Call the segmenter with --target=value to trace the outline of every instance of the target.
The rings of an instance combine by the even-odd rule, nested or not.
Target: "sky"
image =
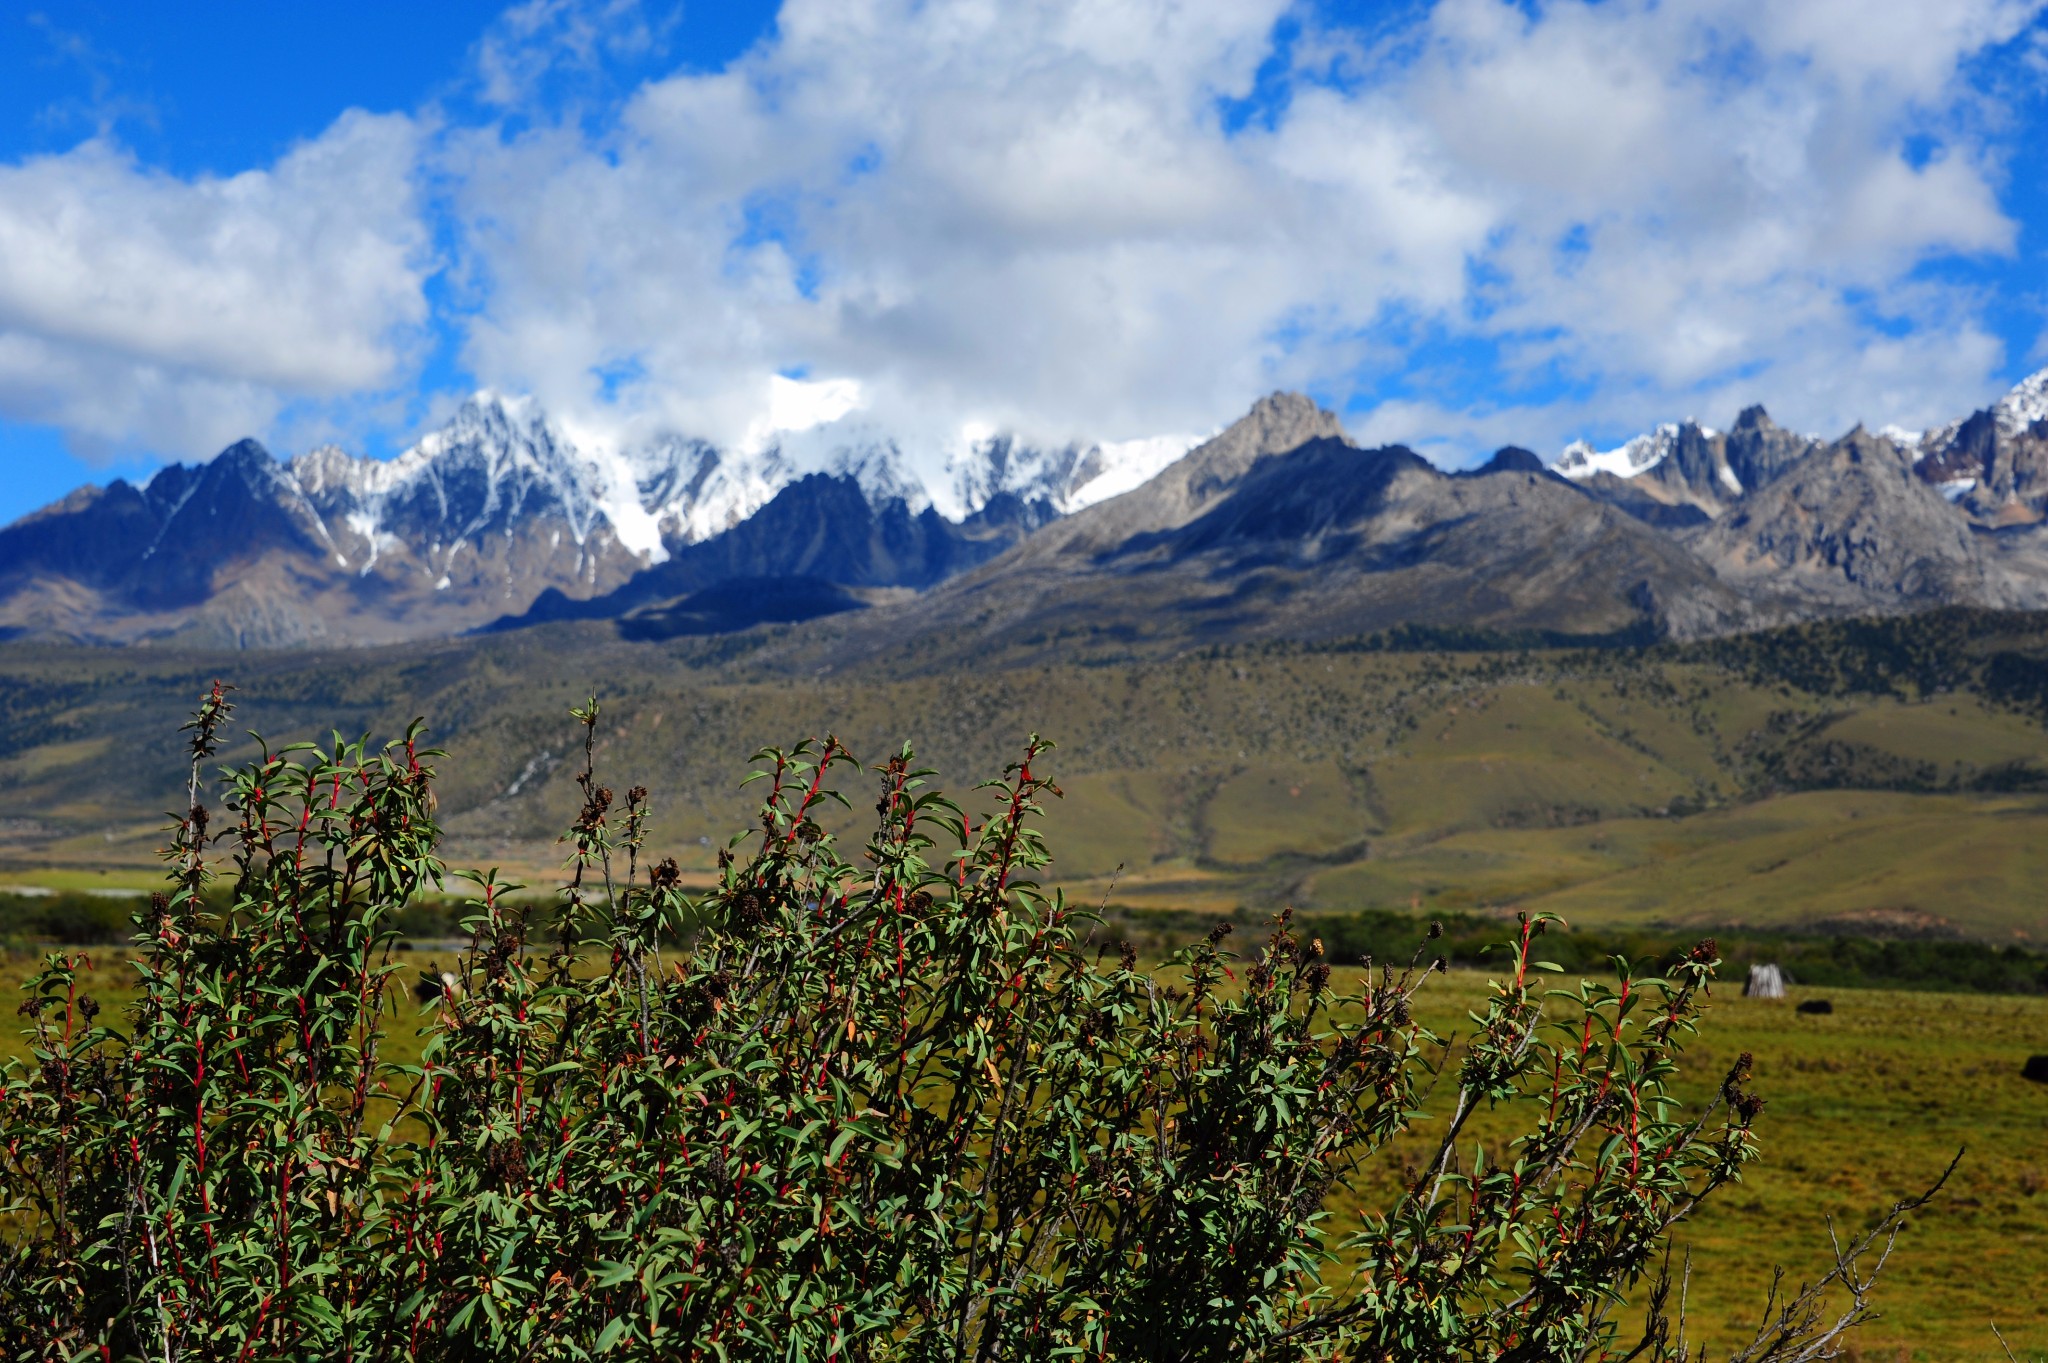
[[[527,0],[522,4],[29,3],[0,13],[0,523],[91,482],[205,457],[248,435],[286,456],[325,442],[388,458],[481,388],[532,395],[581,439],[626,443],[668,430],[730,443],[835,413],[933,453],[990,429],[1051,441],[1212,431],[1276,387],[1310,391],[1367,443],[1401,441],[1454,468],[1514,442],[1551,456],[1574,437],[1609,445],[1664,419],[1724,424],[1751,401],[1803,431],[1935,424],[1986,404],[2048,356],[2048,0],[785,0]]]

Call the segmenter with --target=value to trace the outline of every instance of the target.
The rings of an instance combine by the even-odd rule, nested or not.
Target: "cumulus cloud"
[[[557,130],[465,147],[463,217],[489,226],[469,238],[492,288],[488,318],[472,333],[471,362],[562,407],[595,401],[611,368],[630,358],[637,379],[621,392],[627,408],[734,439],[757,419],[760,375],[791,368],[860,381],[870,417],[914,436],[980,423],[1060,433],[1139,434],[1226,393],[1257,388],[1271,343],[1238,325],[1299,266],[1263,204],[1277,177],[1255,152],[1220,135],[1214,101],[1249,88],[1279,6],[976,6],[787,4],[776,39],[722,74],[678,76],[644,86],[602,145]]]
[[[408,341],[425,322],[428,235],[413,186],[419,135],[410,118],[351,113],[271,166],[225,178],[181,179],[147,168],[110,141],[94,139],[67,153],[0,167],[0,412],[60,426],[87,451],[142,447],[172,454],[209,454],[239,435],[262,431],[293,401],[354,398],[407,377]]]
[[[1493,0],[1445,0],[1431,16],[1427,48],[1403,82],[1450,161],[1472,177],[1499,213],[1500,239],[1483,258],[1498,273],[1484,330],[1517,342],[1527,361],[1553,364],[1599,387],[1609,409],[1679,401],[1727,405],[1731,388],[1765,397],[1813,427],[1836,430],[1858,418],[1923,422],[1979,397],[2000,356],[1980,329],[1967,291],[1930,289],[1914,280],[1915,267],[1932,257],[2010,252],[2017,228],[1998,206],[1994,151],[1963,139],[1944,143],[1915,165],[1906,139],[1971,127],[1962,72],[1973,53],[2015,37],[2040,8],[2006,3],[1889,6],[1866,23],[1845,12],[1824,23],[1804,7],[1749,3],[1552,5],[1537,20]]]
[[[1361,37],[1307,23],[1277,108],[1236,128],[1222,113],[1275,57],[1279,3],[912,4],[910,0],[787,0],[775,35],[725,71],[648,82],[602,137],[566,128],[471,136],[458,153],[467,244],[492,291],[468,344],[477,371],[585,413],[688,426],[731,440],[759,421],[764,376],[790,368],[859,382],[869,418],[928,439],[987,425],[1108,438],[1215,424],[1276,383],[1310,383],[1342,400],[1409,366],[1389,320],[1493,348],[1495,369],[1482,391],[1402,399],[1364,415],[1365,429],[1451,452],[1464,439],[1558,440],[1581,428],[1770,400],[1789,419],[1826,430],[1860,419],[1925,422],[1985,396],[2003,357],[1965,290],[1931,287],[1914,272],[1929,259],[2010,252],[2017,230],[1998,202],[2002,154],[1973,112],[1968,63],[2037,22],[2038,0],[1786,6],[1762,0],[1561,0],[1532,9],[1498,0],[1440,0],[1407,28]]]
[[[785,0],[772,31],[726,68],[643,80],[602,109],[548,107],[549,79],[659,52],[669,30],[631,0],[526,0],[476,45],[473,117],[446,122],[423,154],[419,120],[352,115],[277,166],[229,180],[184,182],[149,173],[106,144],[0,171],[0,406],[103,439],[187,440],[274,414],[285,401],[387,392],[414,376],[405,337],[423,322],[429,213],[443,215],[461,309],[444,316],[478,385],[532,393],[580,429],[621,435],[663,426],[738,444],[778,426],[793,393],[823,395],[935,466],[966,432],[1005,428],[1048,439],[1123,439],[1216,426],[1274,386],[1306,385],[1352,407],[1359,430],[1458,461],[1508,439],[1552,450],[1569,438],[1689,414],[1720,421],[1752,399],[1806,429],[1939,420],[1990,396],[2007,357],[1972,289],[1928,274],[1928,263],[2004,257],[2017,235],[2000,195],[2019,136],[1990,107],[1978,63],[2003,46],[2040,52],[2042,0],[1682,0],[1442,0],[1365,33],[1324,20],[1309,0]],[[422,154],[445,195],[423,209],[415,189]]]

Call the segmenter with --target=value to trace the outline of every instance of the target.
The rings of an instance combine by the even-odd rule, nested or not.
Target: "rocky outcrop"
[[[901,496],[875,504],[850,476],[808,475],[780,491],[761,511],[721,535],[676,549],[668,560],[595,597],[577,599],[551,587],[528,610],[492,622],[495,631],[566,619],[634,619],[695,611],[685,601],[727,582],[745,582],[760,601],[760,613],[750,620],[741,596],[725,593],[712,619],[745,623],[815,616],[860,606],[858,596],[816,590],[808,584],[827,583],[836,588],[927,588],[995,556],[1058,515],[1046,501],[1028,502],[1000,492],[964,521],[952,522],[928,506],[915,512]],[[800,617],[787,615],[790,599],[816,604]]]
[[[1777,427],[1761,405],[1746,408],[1727,432],[1714,431],[1692,421],[1664,426],[1603,454],[1581,441],[1566,449],[1556,469],[1592,494],[1651,524],[1668,529],[1683,529],[1718,517],[1741,498],[1769,484],[1821,442]]]
[[[989,436],[956,453],[927,488],[892,441],[864,427],[776,438],[741,452],[670,434],[624,449],[576,444],[530,401],[480,393],[416,446],[390,462],[359,458],[328,446],[280,463],[254,441],[242,442],[201,466],[168,465],[146,484],[87,488],[0,531],[0,631],[118,642],[171,638],[214,644],[372,643],[455,634],[505,617],[615,614],[608,596],[645,571],[678,565],[635,590],[633,608],[699,590],[725,577],[821,569],[847,584],[922,586],[990,557],[1048,518],[1103,497],[1121,479],[1185,448],[1175,441],[1038,448],[1008,436]],[[942,500],[965,509],[950,519],[936,509]]]
[[[886,435],[856,427],[730,451],[671,435],[624,450],[570,441],[529,402],[482,395],[412,450],[386,463],[319,449],[282,464],[248,441],[197,467],[170,466],[145,485],[89,488],[0,531],[0,634],[43,633],[117,643],[159,638],[238,647],[388,641],[569,620],[605,620],[642,639],[844,614],[850,653],[913,641],[925,659],[964,658],[996,639],[1118,638],[1160,647],[1259,638],[1328,638],[1414,624],[1544,635],[1695,636],[1779,621],[1954,605],[2048,607],[2048,371],[1984,411],[1925,434],[1857,431],[1829,443],[1785,429],[1752,405],[1726,431],[1674,422],[1606,451],[1575,442],[1552,467],[1511,445],[1477,468],[1446,475],[1403,447],[1357,448],[1334,415],[1300,394],[1273,393],[1209,441],[1036,447],[999,435],[962,447],[926,482]]]
[[[1909,458],[1896,444],[1858,429],[1832,444],[1810,452],[1690,539],[1691,546],[1722,580],[1801,615],[1897,611],[1955,603],[2005,604],[1999,583],[1973,530],[1936,489],[1917,476]]]

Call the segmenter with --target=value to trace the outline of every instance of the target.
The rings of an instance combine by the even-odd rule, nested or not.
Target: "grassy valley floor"
[[[1756,1322],[1773,1266],[1783,1265],[1795,1278],[1824,1271],[1828,1219],[1852,1234],[1892,1200],[1923,1187],[1962,1146],[1968,1154],[1953,1181],[1902,1237],[1878,1298],[1884,1317],[1859,1333],[1852,1358],[1965,1361],[2003,1358],[1988,1326],[1995,1321],[2023,1359],[2048,1351],[2048,1094],[2048,1087],[2019,1077],[2026,1055],[2048,1051],[2048,999],[1853,990],[1826,991],[1836,1011],[1823,1017],[1797,1013],[1795,1003],[1817,991],[1796,990],[1788,1001],[1749,1001],[1724,987],[1684,1062],[1682,1096],[1702,1102],[1741,1050],[1756,1056],[1755,1089],[1769,1100],[1759,1126],[1764,1154],[1742,1182],[1680,1227],[1674,1243],[1692,1254],[1691,1322],[1694,1338],[1722,1357]],[[1403,1163],[1426,1159],[1435,1139],[1426,1121],[1331,1195],[1332,1227],[1342,1233],[1362,1203],[1381,1205],[1402,1177]],[[1428,982],[1417,1015],[1442,1036],[1454,1037],[1486,990],[1485,974],[1460,970]],[[98,950],[96,997],[115,1010],[132,999],[133,968],[118,950]],[[417,1060],[416,1008],[408,999],[387,1048],[388,1060]],[[0,992],[12,994],[30,966],[20,958],[0,966]],[[1505,1134],[1482,1113],[1469,1130],[1496,1152]],[[21,1038],[9,1028],[0,1055],[25,1056]],[[408,968],[446,960],[446,951],[406,956]],[[1337,987],[1356,987],[1356,971],[1339,971]]]
[[[1883,1207],[1931,1182],[1960,1147],[1968,1150],[1953,1181],[1902,1237],[1878,1299],[1884,1317],[1861,1330],[1854,1358],[1957,1361],[2004,1359],[1989,1326],[1994,1320],[2023,1359],[2048,1353],[2048,1089],[2019,1075],[2028,1054],[2048,1051],[2048,999],[1846,990],[1794,990],[1787,1001],[1750,1001],[1724,985],[1684,1062],[1683,1094],[1702,1102],[1742,1050],[1756,1056],[1755,1089],[1768,1100],[1758,1127],[1764,1155],[1740,1184],[1679,1228],[1674,1243],[1692,1252],[1691,1311],[1694,1337],[1720,1357],[1755,1328],[1773,1267],[1783,1265],[1795,1279],[1826,1271],[1828,1217],[1846,1233],[1858,1233]],[[1484,975],[1460,970],[1432,984],[1421,1016],[1442,1034],[1470,1025],[1463,1013],[1483,996]],[[1399,1173],[1399,1156],[1375,1167],[1366,1189],[1383,1193]],[[1819,993],[1836,1008],[1826,1016],[1799,1014],[1795,1003]],[[1426,1128],[1409,1141],[1408,1159],[1428,1141]]]
[[[751,822],[747,753],[829,731],[875,762],[909,742],[954,792],[998,772],[1034,730],[1050,736],[1065,797],[1047,808],[1056,880],[1082,895],[1145,907],[1478,910],[1541,906],[1580,922],[1874,930],[2048,942],[2039,887],[2048,857],[2048,629],[2034,617],[1892,622],[1880,644],[1828,636],[1821,627],[1685,648],[1430,652],[1295,646],[1239,648],[1166,659],[1096,659],[955,673],[776,674],[754,657],[775,647],[774,630],[736,642],[630,646],[597,632],[538,631],[389,652],[205,655],[0,645],[0,885],[146,884],[165,817],[181,800],[180,718],[214,674],[238,681],[236,725],[279,742],[331,732],[393,734],[418,715],[449,754],[438,765],[450,862],[501,866],[541,884],[558,874],[557,836],[576,811],[574,705],[595,689],[606,705],[598,752],[601,779],[655,792],[649,846],[702,878],[727,836]]]
[[[628,646],[601,630],[568,627],[383,652],[203,655],[0,644],[0,889],[140,890],[154,883],[165,812],[184,799],[179,722],[215,674],[239,683],[236,723],[280,742],[332,732],[393,734],[423,715],[443,748],[438,789],[449,865],[496,865],[543,888],[560,876],[559,833],[577,812],[578,733],[567,709],[596,690],[605,700],[597,757],[602,782],[654,792],[647,859],[673,855],[703,884],[726,837],[752,823],[746,754],[828,731],[877,764],[907,741],[980,819],[973,783],[999,772],[1034,730],[1060,741],[1051,763],[1066,793],[1045,812],[1054,881],[1091,904],[1257,917],[1283,905],[1336,914],[1379,908],[1485,916],[1547,908],[1585,929],[1786,930],[2048,944],[2048,620],[1961,614],[1666,648],[1405,652],[1376,645],[1236,648],[1168,658],[1079,652],[1055,665],[996,657],[972,673],[784,665],[799,636],[767,629],[739,639]],[[1998,1359],[1993,1319],[2025,1356],[2048,1353],[2048,1088],[2018,1077],[2026,1055],[2048,1051],[2048,998],[1831,989],[1832,1015],[1722,997],[1687,1074],[1703,1097],[1741,1049],[1756,1054],[1766,1156],[1742,1188],[1689,1223],[1697,1336],[1723,1346],[1758,1309],[1772,1263],[1815,1272],[1830,1215],[1848,1229],[1930,1178],[1960,1145],[1971,1151],[1957,1179],[1903,1240],[1882,1298],[1886,1316],[1857,1341],[1861,1358]],[[1459,1027],[1484,978],[1462,970],[1431,984],[1428,1018]],[[869,828],[869,792],[856,784],[835,832]],[[1401,1151],[1363,1174],[1362,1195],[1381,1195],[1400,1170]],[[116,1003],[123,968],[97,948]],[[253,756],[249,738],[221,759]]]

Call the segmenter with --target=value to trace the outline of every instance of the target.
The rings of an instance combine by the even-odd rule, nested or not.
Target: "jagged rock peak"
[[[1298,392],[1277,391],[1256,401],[1250,410],[1212,439],[1195,449],[1185,462],[1188,474],[1187,487],[1197,498],[1243,474],[1262,455],[1284,453],[1318,439],[1347,440],[1339,418],[1307,396]]]
[[[1338,416],[1301,392],[1276,391],[1257,400],[1246,415],[1230,425],[1217,439],[1250,438],[1270,447],[1291,448],[1315,438],[1344,438],[1345,434]]]
[[[1161,531],[1184,525],[1214,505],[1264,456],[1283,454],[1318,440],[1347,441],[1338,417],[1303,394],[1282,391],[1258,399],[1246,414],[1178,459],[1166,463],[1156,475],[1134,487],[1084,507],[1027,542],[1023,552],[1034,561],[1087,556],[1108,550],[1136,535]]]
[[[1548,468],[1538,455],[1522,447],[1510,445],[1499,448],[1485,463],[1467,471],[1469,476],[1480,476],[1503,472],[1545,473]]]
[[[2048,421],[2048,367],[2021,379],[1994,407],[2002,435],[2017,435],[2030,430],[2036,423]]]

